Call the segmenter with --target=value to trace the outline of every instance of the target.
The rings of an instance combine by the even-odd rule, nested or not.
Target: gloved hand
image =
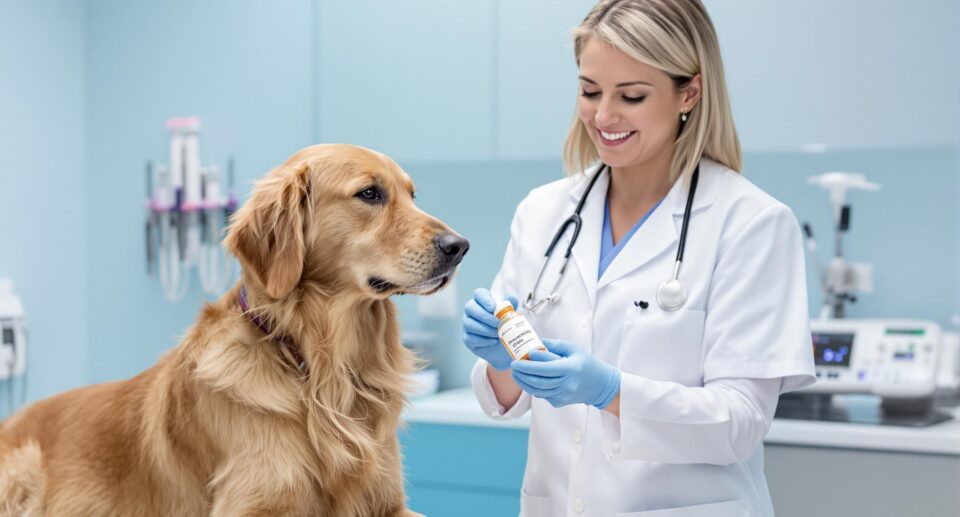
[[[501,371],[510,368],[512,358],[501,342],[498,335],[498,320],[494,314],[496,302],[488,289],[480,288],[474,291],[474,297],[465,304],[463,322],[463,342],[472,353],[485,360],[496,369]],[[506,297],[516,309],[518,303],[517,298],[511,295]]]
[[[577,346],[558,340],[542,339],[549,352],[539,351],[530,352],[529,360],[514,360],[511,365],[513,379],[523,390],[532,395],[546,400],[555,407],[559,407],[577,403],[585,403],[601,409],[607,407],[620,391],[621,375],[619,369],[600,361]]]

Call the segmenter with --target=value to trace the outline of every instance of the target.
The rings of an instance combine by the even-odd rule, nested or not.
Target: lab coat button
[[[581,513],[584,511],[585,507],[584,502],[580,499],[576,499],[573,504],[573,508],[576,513]]]
[[[580,444],[582,440],[582,433],[580,430],[576,430],[573,436],[573,440],[575,444]]]

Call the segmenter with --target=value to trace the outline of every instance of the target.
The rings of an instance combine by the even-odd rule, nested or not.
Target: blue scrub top
[[[659,206],[662,202],[663,198],[659,201],[641,218],[635,224],[621,239],[615,246],[613,242],[612,230],[610,222],[609,207],[609,198],[607,196],[605,202],[600,255],[598,275],[598,281],[609,265],[619,253],[633,235]]]

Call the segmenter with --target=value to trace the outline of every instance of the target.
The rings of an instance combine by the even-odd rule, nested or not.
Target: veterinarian
[[[712,22],[699,0],[602,0],[574,32],[574,51],[579,70],[578,110],[563,151],[570,177],[532,190],[516,209],[502,266],[490,290],[478,289],[465,308],[462,340],[478,358],[471,380],[482,409],[495,419],[510,419],[531,412],[527,465],[521,495],[523,516],[709,516],[774,515],[765,475],[762,441],[772,420],[779,395],[814,382],[801,233],[792,211],[741,176],[741,153],[728,98],[718,42]],[[533,353],[530,361],[513,361],[497,339],[494,301],[508,297],[522,308],[550,351]]]

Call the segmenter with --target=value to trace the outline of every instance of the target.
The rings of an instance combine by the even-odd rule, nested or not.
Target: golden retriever
[[[388,296],[398,293],[428,294],[445,287],[469,244],[440,221],[415,207],[413,182],[395,162],[383,154],[350,145],[315,145],[300,151],[258,183],[249,201],[234,215],[224,243],[243,266],[239,284],[214,303],[206,305],[180,344],[151,368],[132,379],[81,388],[32,404],[0,426],[0,515],[97,516],[385,516],[418,515],[406,508],[397,431],[413,357],[401,344],[395,308]],[[249,311],[241,309],[241,289]]]

